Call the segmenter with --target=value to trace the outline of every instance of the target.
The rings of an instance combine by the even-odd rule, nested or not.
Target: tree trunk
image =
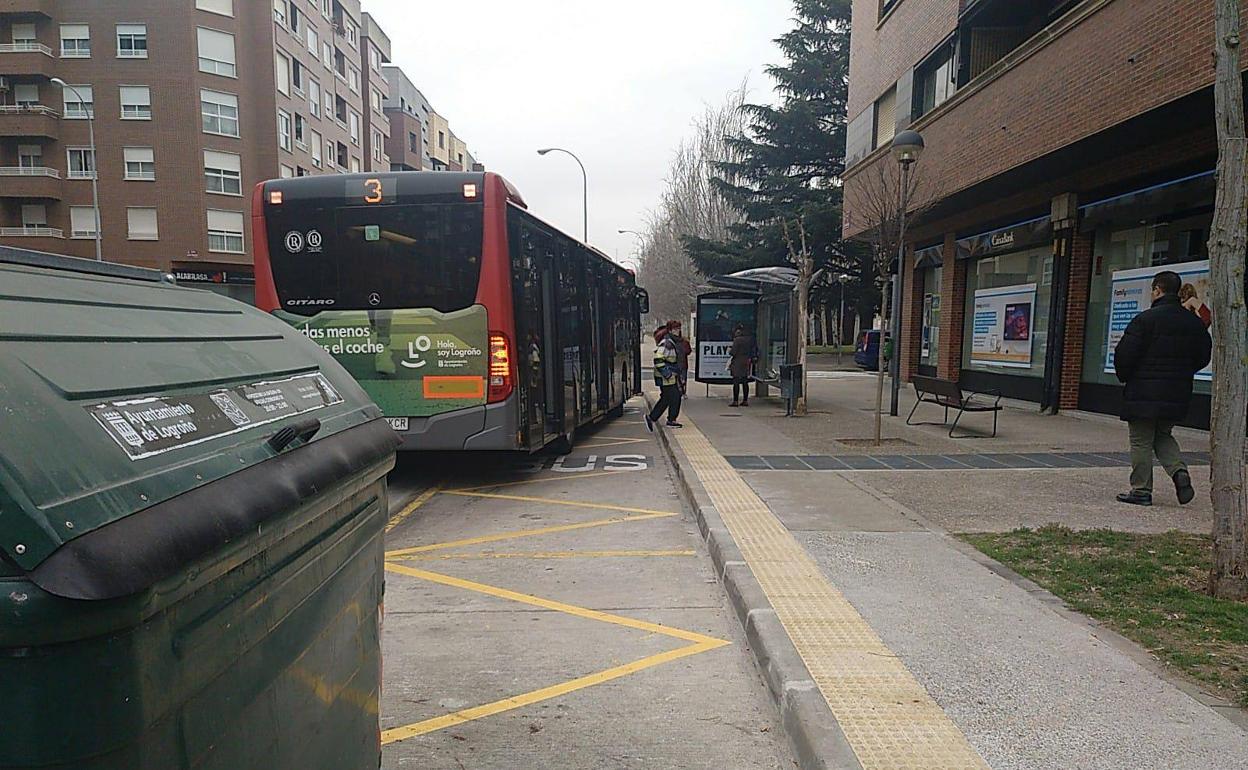
[[[1215,110],[1219,148],[1215,210],[1208,247],[1211,264],[1211,296],[1213,303],[1213,365],[1211,445],[1214,562],[1210,578],[1210,592],[1217,596],[1240,599],[1248,597],[1248,542],[1245,537],[1248,502],[1245,497],[1245,466],[1244,459],[1246,408],[1248,404],[1248,341],[1244,338],[1248,322],[1244,302],[1245,251],[1248,246],[1248,210],[1246,206],[1246,151],[1244,108],[1240,72],[1238,0],[1215,0],[1216,73],[1215,86]]]
[[[798,313],[799,317],[797,342],[799,354],[798,362],[801,367],[801,382],[794,384],[800,387],[800,394],[794,403],[794,414],[798,416],[805,416],[807,412],[806,379],[808,328],[809,330],[809,300],[811,279],[810,256],[803,254],[803,265],[799,270],[798,301]]]
[[[877,358],[877,382],[876,403],[874,424],[875,434],[875,445],[879,447],[882,443],[882,423],[885,363],[886,336],[889,325],[891,279],[886,279],[883,286],[881,307],[882,326],[880,330]]]

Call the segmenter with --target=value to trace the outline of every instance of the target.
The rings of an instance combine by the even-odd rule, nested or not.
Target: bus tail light
[[[506,335],[500,332],[491,332],[489,339],[488,403],[495,403],[503,401],[512,393],[514,385],[512,373],[512,357],[510,344]]]

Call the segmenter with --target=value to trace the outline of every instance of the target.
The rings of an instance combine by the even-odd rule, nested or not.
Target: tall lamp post
[[[583,238],[584,242],[588,243],[587,193],[587,176],[585,168],[579,157],[570,151],[564,148],[552,147],[537,150],[538,154],[543,156],[551,152],[562,152],[572,157],[578,164],[582,172],[583,182],[583,210],[584,232]]]
[[[844,313],[845,299],[845,288],[850,279],[850,275],[842,273],[836,279],[840,286],[840,308],[837,319],[836,340],[837,350],[838,366],[842,365],[843,347]]]
[[[898,416],[901,366],[902,299],[905,274],[904,268],[906,213],[909,201],[909,181],[910,167],[918,160],[924,149],[924,140],[917,131],[907,130],[896,135],[892,141],[891,152],[900,167],[899,202],[899,222],[897,268],[894,283],[893,299],[892,338],[893,355],[890,364],[891,388],[890,416]]]
[[[91,153],[92,171],[91,176],[95,225],[95,257],[97,261],[102,261],[101,224],[98,190],[98,161],[94,133],[94,103],[87,111],[89,134],[89,144]],[[75,87],[68,84],[62,79],[58,77],[54,77],[49,81],[73,92],[81,105],[87,104],[81,94]]]
[[[629,229],[620,229],[616,231],[620,234],[629,234],[635,236],[638,240],[638,249],[640,250],[641,245],[644,244],[645,239],[645,235],[637,231]],[[640,254],[633,259],[633,269],[640,269]]]

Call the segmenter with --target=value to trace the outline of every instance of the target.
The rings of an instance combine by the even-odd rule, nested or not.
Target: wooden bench
[[[960,436],[953,435],[963,414],[970,412],[993,412],[993,425],[992,438],[997,436],[998,413],[1004,408],[1000,406],[1001,394],[995,391],[975,392],[965,395],[957,382],[948,380],[916,375],[911,379],[916,392],[917,400],[906,421],[906,425],[937,424],[910,422],[920,403],[929,403],[944,407],[945,411],[945,419],[941,425],[949,425],[949,409],[956,409],[957,413],[949,431],[949,438],[966,438],[978,435],[970,432]],[[977,397],[995,398],[990,403]]]

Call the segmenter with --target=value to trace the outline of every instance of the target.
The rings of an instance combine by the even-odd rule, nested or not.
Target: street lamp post
[[[850,278],[848,274],[841,273],[836,279],[840,286],[840,308],[837,319],[836,339],[838,362],[838,366],[842,365],[843,349],[844,311],[845,291],[845,287]]]
[[[582,172],[583,182],[583,204],[584,242],[588,243],[588,226],[587,203],[587,175],[584,165],[577,155],[568,150],[563,148],[554,147],[550,148],[538,149],[538,154],[543,156],[551,152],[562,152],[572,157],[578,164]]]
[[[645,235],[637,231],[629,229],[620,229],[616,232],[620,234],[630,234],[634,236],[638,239],[638,253],[645,240]],[[634,269],[640,269],[640,253],[634,257]]]
[[[898,416],[901,366],[900,358],[901,344],[903,287],[905,276],[904,268],[906,212],[908,206],[910,166],[918,160],[924,149],[924,140],[917,131],[907,130],[895,135],[891,150],[900,167],[899,204],[899,223],[897,268],[893,294],[892,345],[893,353],[890,365],[891,389],[890,416]]]
[[[91,153],[92,173],[91,177],[93,200],[93,207],[95,222],[95,257],[97,261],[102,261],[101,224],[98,190],[98,159],[96,155],[96,149],[94,133],[94,103],[87,111],[89,134],[89,144]],[[67,84],[63,79],[54,77],[49,80],[54,83],[73,92],[80,104],[85,105],[86,103],[81,94],[75,87]]]

